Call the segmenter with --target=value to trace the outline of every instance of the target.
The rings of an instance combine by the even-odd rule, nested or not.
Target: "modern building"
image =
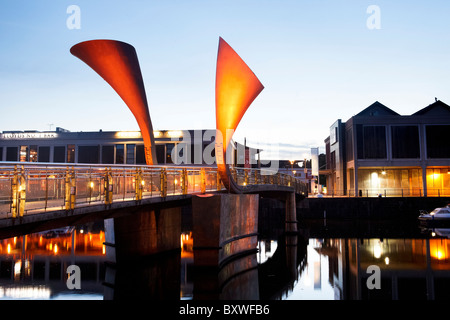
[[[330,126],[330,135],[325,140],[327,164],[327,188],[329,194],[337,195],[362,196],[450,196],[450,106],[436,99],[434,103],[410,115],[400,115],[377,101],[345,122],[339,119]]]
[[[0,136],[0,161],[7,162],[71,163],[96,164],[145,164],[144,145],[140,131],[111,131],[85,132],[73,132],[57,127],[55,131],[4,131]],[[215,130],[168,130],[154,132],[157,160],[159,165],[169,165],[176,164],[188,166],[203,165],[215,165]],[[260,149],[253,149],[233,141],[233,151],[232,155],[233,163],[251,166],[258,166]],[[252,156],[252,162],[247,158]]]

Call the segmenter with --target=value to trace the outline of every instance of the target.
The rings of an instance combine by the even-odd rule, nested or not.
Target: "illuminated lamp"
[[[147,165],[157,164],[153,132],[143,80],[136,52],[133,46],[123,42],[112,40],[92,40],[79,43],[70,48],[70,52],[88,65],[104,79],[119,95],[132,112],[139,126],[144,143],[145,151],[145,156]]]
[[[216,111],[216,129],[215,152],[218,171],[223,184],[230,192],[237,193],[241,193],[242,189],[233,179],[225,157],[228,148],[234,132],[246,111],[254,100],[264,88],[260,81],[241,58],[231,47],[231,46],[220,37],[219,42],[216,71],[215,99]]]

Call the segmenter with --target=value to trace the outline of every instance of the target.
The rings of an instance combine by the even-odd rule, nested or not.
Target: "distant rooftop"
[[[412,114],[412,116],[450,116],[450,106],[441,101],[436,99],[435,102],[420,110]],[[372,104],[354,116],[401,116],[401,115],[377,101]]]

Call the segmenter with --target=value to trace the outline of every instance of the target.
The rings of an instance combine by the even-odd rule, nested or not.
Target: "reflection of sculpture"
[[[146,162],[148,165],[157,164],[152,124],[149,113],[145,90],[136,52],[133,46],[123,42],[112,40],[93,40],[80,43],[73,46],[69,51],[75,56],[82,60],[101,76],[119,95],[127,105],[135,117],[139,125],[144,142]]]
[[[234,132],[247,109],[254,100],[264,88],[262,84],[250,69],[234,50],[220,37],[219,43],[216,72],[216,143],[215,147],[218,170],[224,186],[230,191],[236,193],[240,193],[241,189],[232,178],[230,172],[229,168],[225,160],[227,148]]]

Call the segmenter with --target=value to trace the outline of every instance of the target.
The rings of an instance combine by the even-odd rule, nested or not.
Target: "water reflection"
[[[258,239],[258,252],[237,257],[220,266],[201,268],[195,266],[195,239],[190,231],[180,234],[180,250],[151,257],[135,263],[128,262],[111,268],[106,264],[104,243],[105,239],[102,223],[59,229],[0,240],[0,299],[143,299],[147,300],[166,299],[172,300],[185,299],[233,299],[237,300],[254,299],[318,300],[415,299],[449,299],[450,271],[450,229],[418,229],[409,236],[383,232],[383,237],[375,237],[373,233],[367,238],[348,236],[349,226],[341,226],[332,230],[319,230],[312,227],[304,230],[297,236],[268,236]],[[68,290],[66,284],[67,276],[66,269],[71,263],[80,266],[82,277],[82,290]],[[380,267],[381,289],[368,289],[367,282],[371,274],[366,270],[373,265]],[[327,233],[331,233],[334,237],[326,237]]]
[[[102,224],[89,224],[77,228],[69,227],[0,240],[0,299],[70,299],[74,298],[93,299],[103,299],[102,281],[104,274],[104,234]],[[66,282],[68,276],[66,272],[67,267],[72,264],[80,266],[83,282],[81,290],[72,291],[67,289]]]
[[[432,230],[434,238],[410,239],[398,239],[394,238],[382,239],[309,239],[307,252],[308,258],[307,267],[300,274],[296,285],[286,298],[293,300],[316,299],[352,300],[381,299],[393,300],[412,299],[446,299],[450,298],[447,288],[450,283],[450,261],[449,257],[450,241],[447,237],[439,237],[438,233],[443,230]],[[381,289],[368,289],[367,280],[372,274],[367,268],[374,265],[380,267]]]

